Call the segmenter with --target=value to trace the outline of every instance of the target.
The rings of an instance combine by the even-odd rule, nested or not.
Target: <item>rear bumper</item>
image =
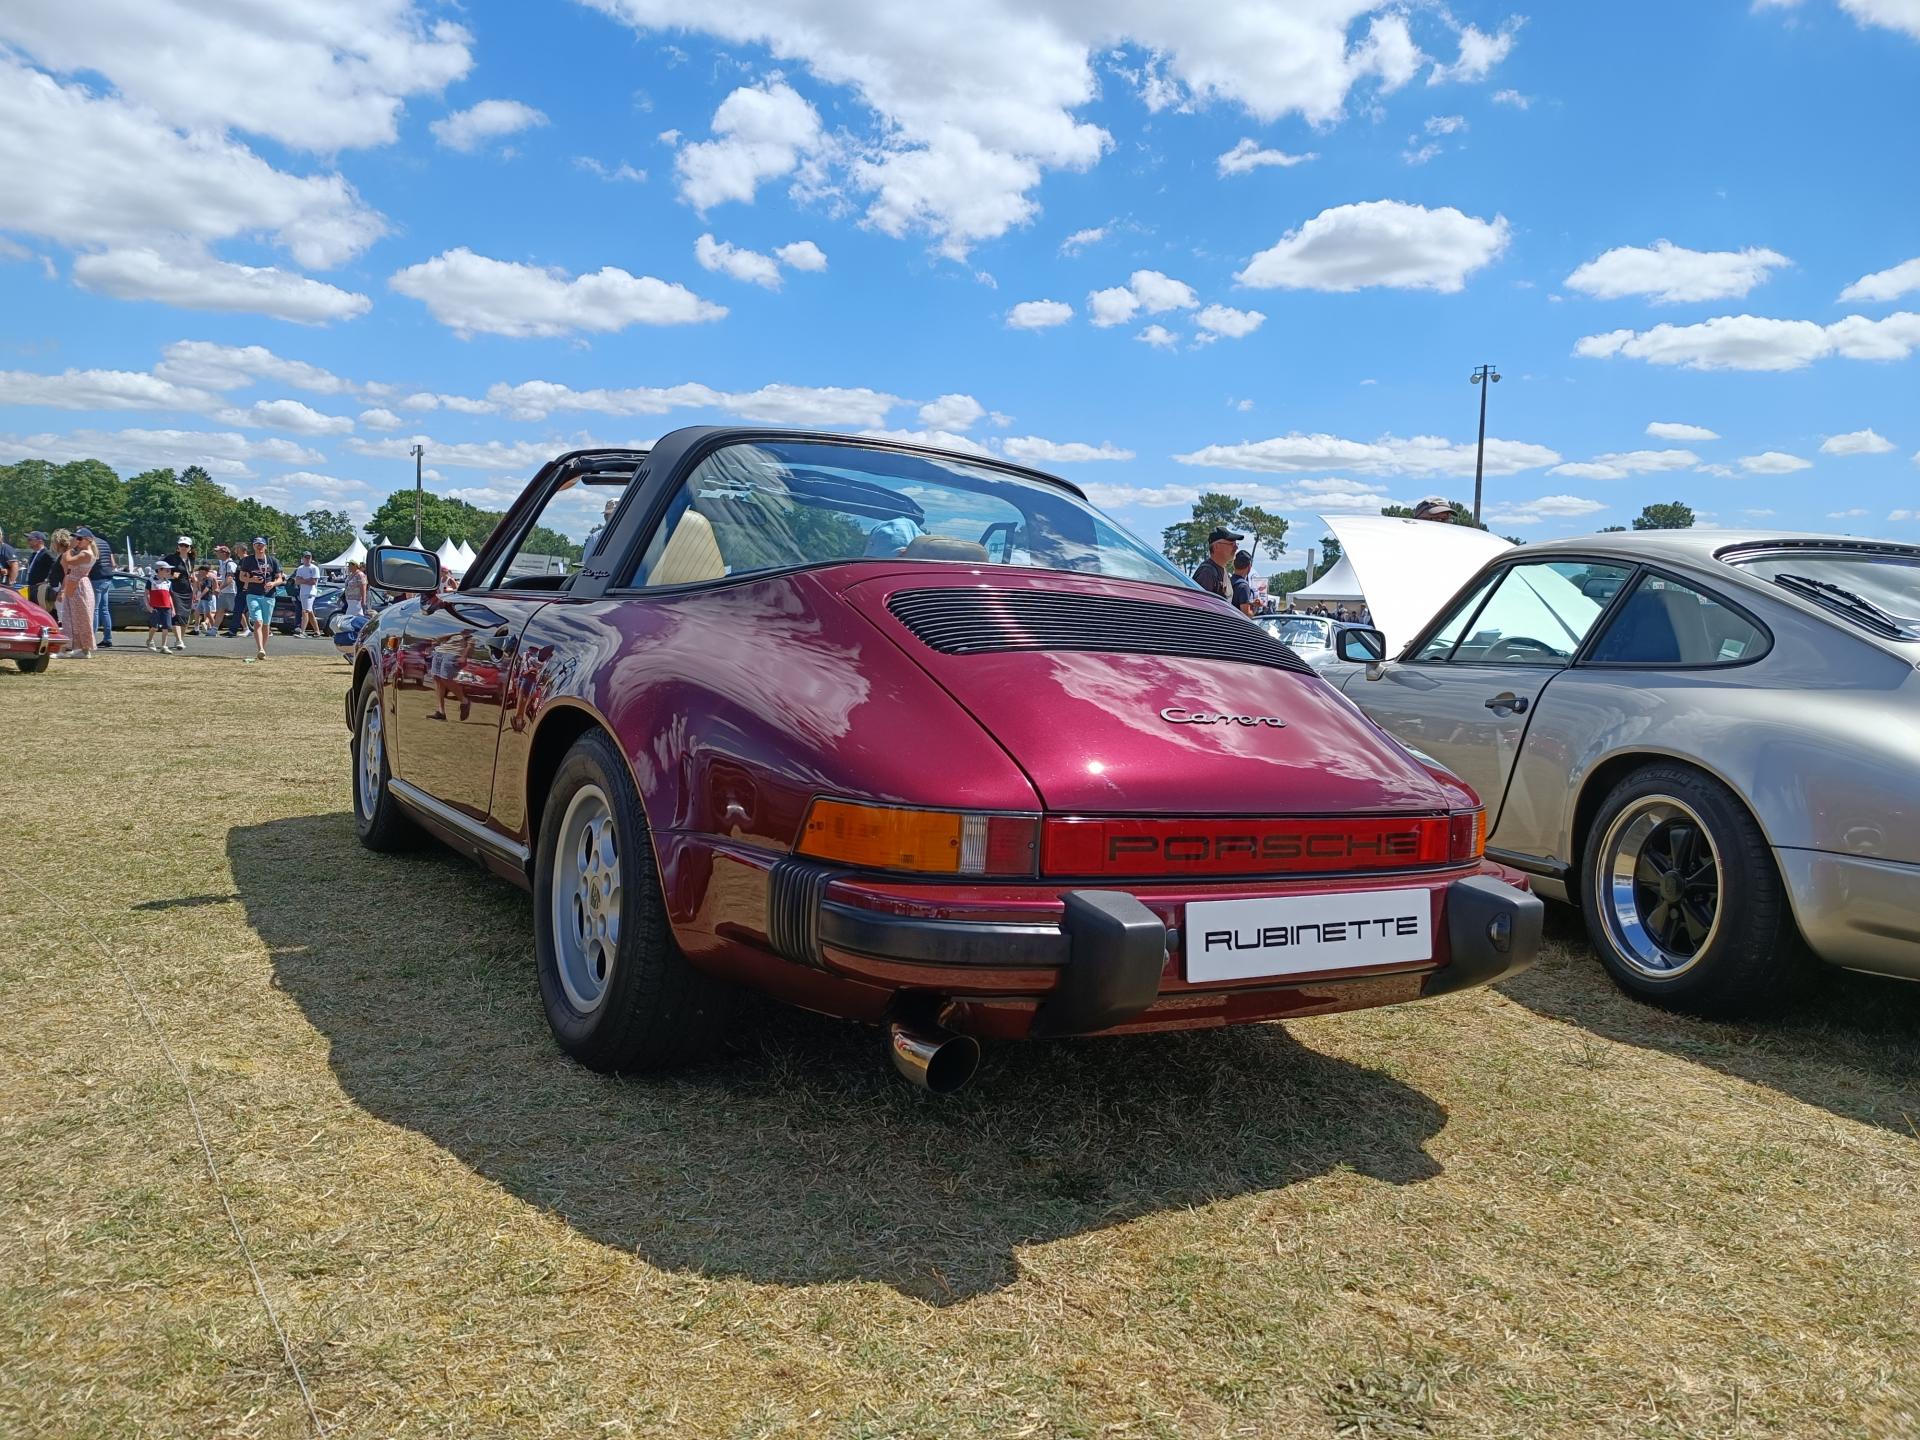
[[[67,638],[61,630],[42,627],[36,631],[0,631],[0,655],[8,658],[33,657],[60,653],[67,645]]]
[[[997,1015],[999,1027],[1036,1035],[1061,1035],[1168,1024],[1223,1023],[1433,996],[1486,984],[1528,967],[1539,953],[1544,907],[1518,875],[1489,867],[1478,874],[1426,883],[1433,908],[1434,958],[1409,964],[1199,984],[1187,983],[1180,923],[1186,901],[1217,898],[1217,892],[1087,889],[1050,892],[1043,909],[1029,893],[989,892],[970,902],[916,903],[909,888],[867,884],[799,860],[777,863],[770,878],[768,939],[785,958],[895,990],[939,993],[962,1008],[974,1022]]]
[[[1822,960],[1837,966],[1907,979],[1920,979],[1920,866],[1814,850],[1782,848],[1775,852],[1797,923],[1810,948]]]

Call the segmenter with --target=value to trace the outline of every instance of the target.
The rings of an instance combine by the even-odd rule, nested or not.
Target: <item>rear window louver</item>
[[[1242,616],[1211,608],[1061,591],[977,588],[934,588],[899,592],[887,602],[892,613],[921,642],[942,653],[960,655],[1036,651],[1078,651],[1172,656],[1253,664],[1311,674],[1313,670],[1283,643]]]

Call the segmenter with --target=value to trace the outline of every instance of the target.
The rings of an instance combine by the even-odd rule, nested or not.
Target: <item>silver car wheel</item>
[[[554,855],[551,891],[551,926],[559,981],[572,1007],[581,1014],[591,1013],[603,1003],[611,981],[619,939],[621,912],[620,858],[614,816],[604,791],[590,783],[574,793],[560,823]]]
[[[384,758],[383,719],[379,697],[377,692],[370,694],[362,710],[357,781],[361,816],[370,818],[374,815],[381,796],[381,775]]]
[[[1621,961],[1646,979],[1667,980],[1689,971],[1709,949],[1720,928],[1720,902],[1724,878],[1721,859],[1708,830],[1695,810],[1672,796],[1652,795],[1635,799],[1614,819],[1602,842],[1596,868],[1607,936]]]

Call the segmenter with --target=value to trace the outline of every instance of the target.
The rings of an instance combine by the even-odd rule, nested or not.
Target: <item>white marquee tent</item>
[[[348,548],[332,559],[323,563],[321,569],[326,570],[343,570],[348,563],[363,563],[367,560],[368,549],[356,536]]]
[[[1357,574],[1344,552],[1327,572],[1311,583],[1292,593],[1289,599],[1296,603],[1353,603],[1364,599]]]
[[[477,553],[472,546],[463,540],[457,544],[464,563],[464,568],[470,568],[477,557]]]
[[[455,543],[449,538],[444,540],[437,553],[440,564],[452,575],[463,575],[468,567],[468,563]]]

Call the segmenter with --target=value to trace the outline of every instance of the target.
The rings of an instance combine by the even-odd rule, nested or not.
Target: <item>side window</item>
[[[1466,626],[1478,610],[1498,577],[1494,576],[1481,584],[1460,604],[1416,655],[1411,658],[1415,661],[1445,661],[1450,657]]]
[[[1650,573],[1643,576],[1604,631],[1591,654],[1591,663],[1636,666],[1733,664],[1759,656],[1768,644],[1766,633],[1734,609],[1710,595],[1672,579]]]
[[[597,548],[608,521],[626,490],[627,482],[577,477],[564,482],[548,496],[531,526],[521,536],[516,544],[496,560],[489,573],[471,588],[496,589],[563,590],[582,567],[583,559]]]
[[[1507,569],[1450,657],[1455,664],[1511,664],[1561,666],[1569,663],[1613,595],[1631,573],[1631,567],[1567,560],[1516,563]]]

